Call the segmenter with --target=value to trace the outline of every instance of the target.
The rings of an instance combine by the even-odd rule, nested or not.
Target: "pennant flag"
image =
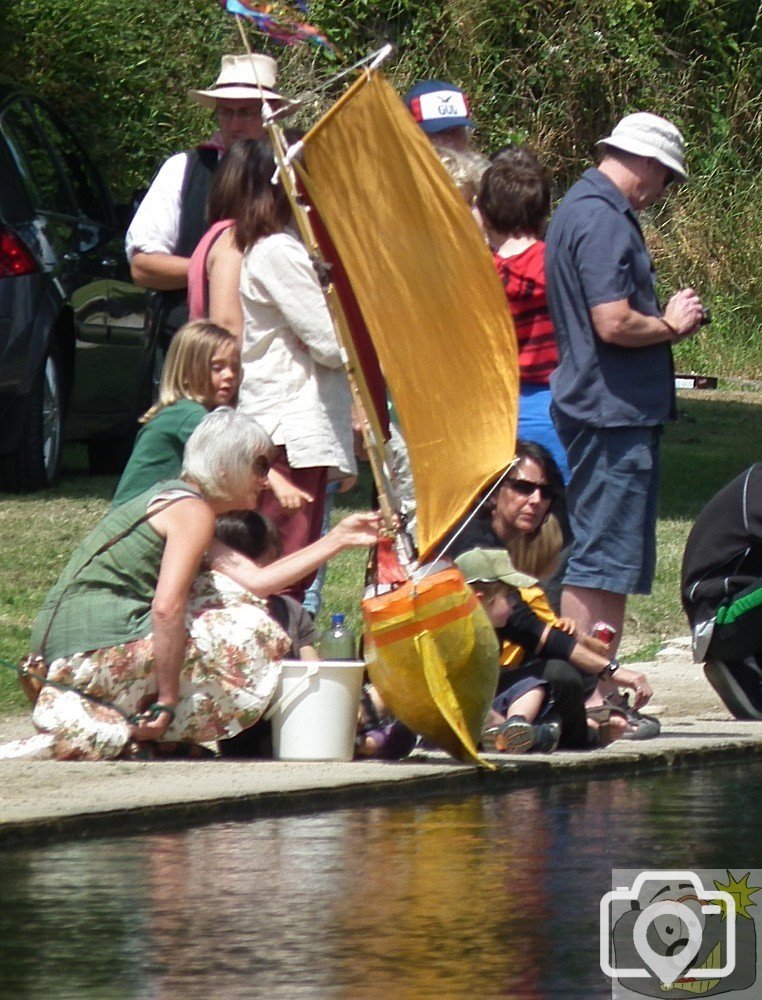
[[[280,44],[291,45],[304,41],[316,43],[335,53],[335,48],[323,33],[300,19],[299,11],[306,13],[307,9],[306,3],[297,1],[298,11],[286,4],[277,3],[271,4],[260,4],[247,0],[219,0],[221,8],[229,13],[250,20],[258,31],[268,36]]]

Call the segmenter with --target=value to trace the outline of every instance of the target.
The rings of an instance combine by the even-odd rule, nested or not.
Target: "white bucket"
[[[321,760],[348,761],[353,759],[360,697],[365,666],[364,661],[322,661],[284,660],[281,665],[281,674],[273,703],[265,715],[272,723],[273,757],[282,760]]]

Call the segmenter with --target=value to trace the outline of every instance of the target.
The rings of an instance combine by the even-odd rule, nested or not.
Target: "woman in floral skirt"
[[[254,723],[264,711],[277,685],[280,660],[290,641],[266,612],[263,599],[346,548],[373,544],[378,537],[379,515],[370,513],[351,515],[317,543],[262,569],[213,540],[215,517],[227,511],[255,508],[268,471],[273,448],[270,438],[252,417],[223,408],[206,416],[187,442],[181,479],[159,484],[110,512],[79,546],[45,601],[33,628],[32,647],[50,666],[32,718],[39,732],[49,734],[52,753],[60,759],[109,759],[150,747],[153,751],[179,744],[197,744],[229,737]],[[249,591],[238,604],[226,606],[191,589],[205,554],[212,568],[229,575]]]

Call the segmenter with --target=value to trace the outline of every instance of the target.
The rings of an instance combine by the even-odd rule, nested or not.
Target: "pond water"
[[[599,899],[611,886],[611,868],[761,868],[762,764],[752,763],[634,777],[549,784],[492,795],[208,825],[182,831],[121,838],[103,838],[3,851],[0,891],[0,996],[4,998],[125,1000],[134,998],[363,1000],[387,995],[404,1000],[487,998],[534,1000],[611,997],[611,986],[598,967]]]

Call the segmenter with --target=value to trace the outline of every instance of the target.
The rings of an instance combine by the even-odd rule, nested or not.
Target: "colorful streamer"
[[[333,45],[321,31],[300,19],[299,11],[307,13],[307,3],[297,1],[298,11],[286,4],[260,4],[247,0],[219,0],[221,7],[228,13],[245,18],[253,23],[257,31],[268,36],[280,44],[291,45],[304,41],[320,45],[332,52],[336,51]]]

